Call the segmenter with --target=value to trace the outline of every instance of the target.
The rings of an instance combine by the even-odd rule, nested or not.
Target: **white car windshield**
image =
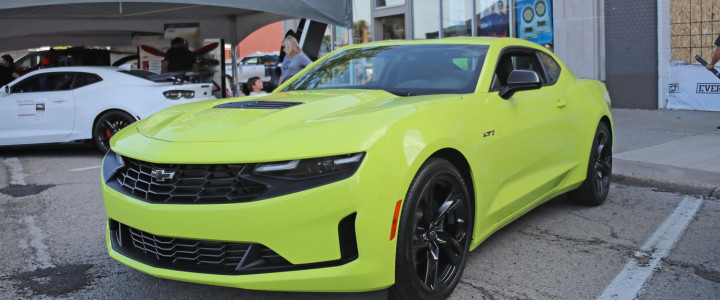
[[[480,72],[489,46],[456,44],[434,45],[415,45],[381,46],[341,50],[332,54],[306,73],[293,80],[283,91],[326,89],[371,89],[384,90],[400,96],[439,94],[458,94],[474,92]]]

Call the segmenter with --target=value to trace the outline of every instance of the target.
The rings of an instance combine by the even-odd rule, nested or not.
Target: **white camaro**
[[[110,67],[58,67],[39,70],[26,74],[0,89],[0,146],[71,142],[92,139],[101,151],[107,151],[110,137],[116,132],[131,123],[144,118],[162,109],[179,104],[214,99],[211,83],[191,83],[178,80],[156,78],[155,73],[141,70],[126,70]]]

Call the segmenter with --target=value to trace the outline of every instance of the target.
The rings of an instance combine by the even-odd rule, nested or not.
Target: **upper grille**
[[[116,180],[121,190],[142,200],[158,203],[193,203],[198,204],[231,203],[253,201],[267,191],[267,185],[242,177],[243,171],[248,165],[244,164],[208,165],[156,164],[123,157],[125,164],[117,173]],[[166,175],[152,177],[153,171]]]
[[[234,243],[185,239],[159,236],[127,226],[115,221],[111,221],[111,228],[113,248],[133,258],[155,266],[167,267],[172,269],[224,274],[247,274],[274,270],[280,268],[286,268],[294,266],[272,250],[260,244],[246,243]]]

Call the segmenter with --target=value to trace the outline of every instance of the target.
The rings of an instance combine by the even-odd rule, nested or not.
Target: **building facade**
[[[720,1],[713,0],[515,0],[353,0],[353,43],[358,43],[390,39],[426,39],[456,36],[507,36],[529,40],[545,46],[561,58],[578,77],[605,81],[615,108],[661,109],[667,108],[668,89],[673,87],[672,65],[695,63],[695,53],[710,59],[714,40],[720,32]],[[335,26],[329,34],[335,48],[351,43],[347,29]]]

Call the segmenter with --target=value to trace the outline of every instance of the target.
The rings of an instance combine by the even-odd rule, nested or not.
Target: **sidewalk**
[[[716,129],[720,124],[720,112],[661,110],[613,109],[614,129],[613,182],[625,184],[654,187],[660,190],[720,198],[720,130]]]

